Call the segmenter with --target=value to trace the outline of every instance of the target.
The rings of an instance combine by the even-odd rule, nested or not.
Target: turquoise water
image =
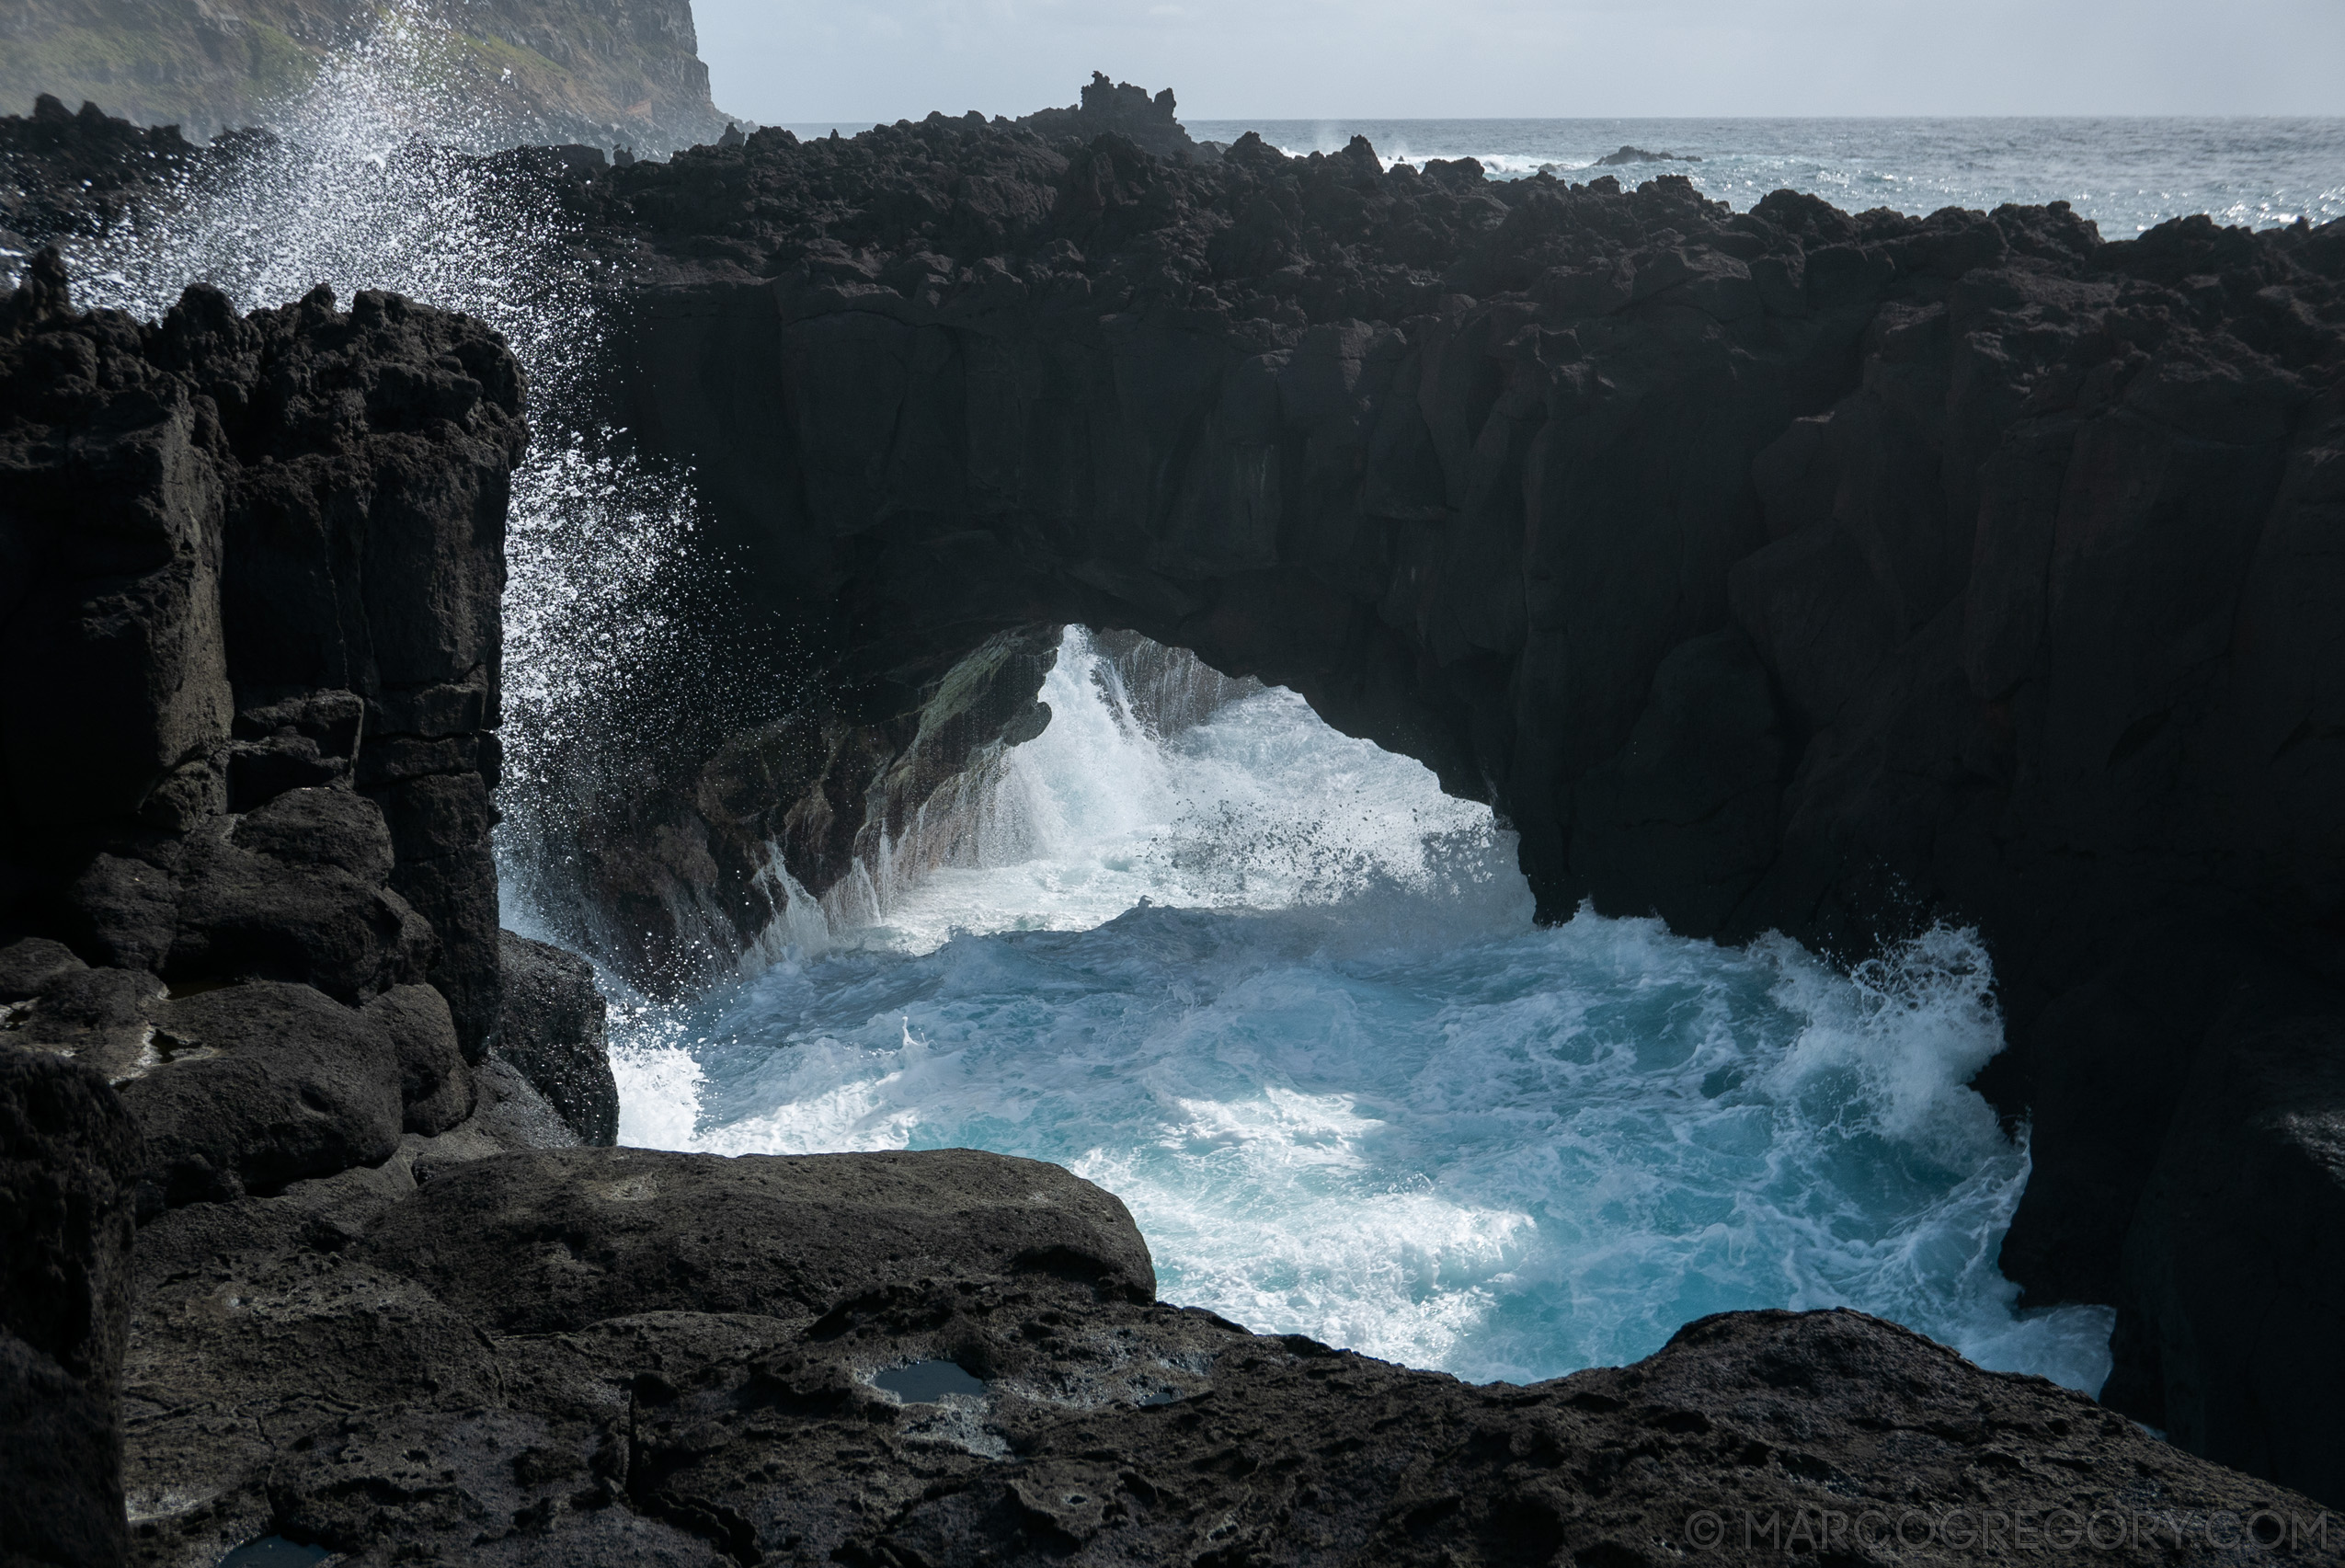
[[[619,1045],[625,1141],[729,1153],[970,1146],[1059,1162],[1121,1196],[1150,1242],[1164,1298],[1474,1379],[1527,1380],[1649,1355],[1687,1319],[1732,1307],[1855,1305],[1922,1329],[1983,1362],[2096,1390],[2108,1370],[2109,1313],[2090,1307],[2019,1316],[1994,1259],[2029,1165],[1965,1081],[2001,1044],[1987,961],[1967,933],[1940,932],[1849,977],[1778,938],[1735,951],[1673,936],[1653,921],[1593,916],[1539,930],[1509,841],[1481,807],[1443,798],[1422,766],[1328,731],[1291,693],[1257,690],[1169,738],[1143,727],[1115,670],[1074,631],[1045,691],[1054,723],[950,810],[953,851],[796,912],[762,973],[681,1014],[640,1013]]]

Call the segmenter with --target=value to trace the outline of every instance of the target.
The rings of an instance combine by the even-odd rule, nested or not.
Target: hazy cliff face
[[[101,6],[86,0],[23,0],[0,25],[0,110],[25,112],[40,93],[52,93],[71,106],[86,99],[137,121],[180,124],[194,138],[246,124],[276,124],[320,75],[372,49],[399,51],[454,101],[452,120],[482,146],[576,141],[657,151],[715,140],[726,123],[710,100],[705,66],[699,61],[689,0],[419,0],[392,7],[370,47],[374,11],[315,0],[251,0],[234,14],[156,0],[127,0]]]

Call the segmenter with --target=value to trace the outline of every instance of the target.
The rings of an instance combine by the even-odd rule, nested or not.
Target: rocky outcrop
[[[1645,164],[1676,162],[1697,163],[1702,161],[1699,156],[1653,151],[1624,143],[1621,147],[1595,160],[1593,167],[1617,167]]]
[[[2031,1119],[2038,1174],[2005,1255],[2035,1300],[2119,1300],[2131,1323],[2176,1321],[2126,1282],[2145,1192],[2236,977],[2157,956],[2213,931],[2324,988],[2345,978],[2335,939],[2345,744],[2329,612],[2345,354],[2345,232],[2226,232],[2197,219],[2110,244],[2065,207],[1852,216],[1786,191],[1736,214],[1676,179],[1489,182],[1470,162],[1385,168],[1367,145],[1293,160],[1250,138],[1213,164],[1160,159],[1114,133],[1084,143],[936,116],[842,141],[772,132],[574,188],[570,210],[634,267],[619,414],[652,449],[693,465],[710,519],[702,545],[732,589],[703,647],[748,647],[737,625],[791,624],[839,715],[865,725],[908,711],[989,636],[1069,622],[1129,629],[1301,692],[1336,727],[1415,756],[1513,823],[1542,914],[1658,911],[1681,931],[1734,940],[1774,927],[1849,957],[1938,918],[1980,925],[1994,953],[2014,1046],[1982,1082],[2015,1120]],[[714,863],[694,896],[696,944],[739,951],[766,914],[744,869]],[[662,818],[739,732],[681,754],[638,811]],[[2148,967],[2161,990],[2130,1042],[2098,1010]],[[772,683],[752,659],[714,684]]]
[[[9,271],[42,245],[69,236],[101,234],[129,218],[166,208],[201,158],[174,127],[143,128],[107,115],[87,102],[77,115],[53,96],[41,95],[28,115],[0,117],[0,246],[13,253]]]
[[[143,1162],[139,1128],[101,1077],[86,1066],[0,1044],[0,1552],[8,1563],[75,1568],[122,1562],[127,1543],[122,1507],[122,1447],[116,1413],[132,1297],[132,1184]],[[0,1006],[20,1002],[27,990],[21,969],[0,955]]]
[[[164,1004],[160,995],[250,979],[305,990],[322,1005],[381,1013],[380,1032],[406,1040],[395,1093],[419,1104],[443,1093],[451,1075],[446,1036],[477,1060],[498,1015],[496,886],[489,842],[506,477],[524,439],[514,362],[486,330],[372,293],[339,314],[327,294],[240,319],[217,292],[193,289],[160,326],[72,312],[54,256],[36,263],[0,326],[0,460],[10,473],[0,660],[13,674],[0,696],[0,934],[51,937],[118,977],[107,995],[42,996],[31,1028],[64,1027],[69,1009],[111,1008],[109,1029],[146,1006],[145,1023],[223,1040],[236,1034],[202,998]],[[444,1000],[438,1013],[395,1004],[401,988],[428,982]],[[189,1007],[207,1013],[200,1026],[169,1020]],[[223,1064],[242,1052],[208,1045]]]
[[[512,1148],[578,1141],[532,1088],[487,1050],[501,1012],[496,881],[489,853],[507,477],[525,441],[519,372],[501,342],[477,324],[371,292],[339,314],[326,293],[239,319],[217,292],[194,288],[159,325],[72,310],[63,267],[44,251],[0,316],[0,1424],[6,1435],[0,1547],[9,1561],[97,1566],[126,1560],[120,1368],[143,1356],[131,1326],[132,1228],[200,1209],[219,1223],[290,1190],[314,1243],[387,1187]],[[206,1440],[234,1448],[245,1429],[217,1424]],[[173,1491],[166,1513],[200,1503]]]
[[[139,1317],[130,1368],[132,1498],[194,1497],[140,1524],[139,1562],[207,1566],[235,1543],[274,1534],[369,1563],[438,1556],[499,1564],[911,1562],[1550,1563],[1653,1561],[1694,1550],[1734,1563],[1780,1560],[1786,1532],[1928,1531],[1947,1562],[2001,1562],[2010,1530],[2080,1529],[2095,1515],[2118,1562],[2213,1562],[2253,1516],[2289,1562],[2317,1559],[2316,1505],[2169,1448],[2092,1402],[2039,1380],[1985,1374],[1909,1333],[1854,1313],[1748,1313],[1702,1320],[1646,1362],[1528,1387],[1473,1387],[1155,1302],[1149,1253],[1117,1200],[1051,1166],[967,1151],[738,1159],[583,1150],[509,1154],[443,1171],[421,1187],[345,1177],[232,1207],[181,1208],[141,1234]]]
[[[1146,89],[1130,83],[1112,83],[1104,73],[1094,72],[1073,107],[1040,110],[1015,120],[1014,126],[1053,143],[1071,141],[1085,144],[1101,135],[1115,135],[1156,156],[1172,160],[1212,162],[1219,154],[1219,144],[1196,143],[1177,119],[1177,103],[1172,88],[1161,89],[1151,97]]]
[[[584,1144],[608,1147],[616,1143],[620,1112],[619,1092],[608,1054],[607,1007],[588,961],[553,945],[502,930],[498,936],[503,990],[497,1053],[539,1092]]]
[[[245,0],[234,12],[144,0],[95,6],[61,0],[21,0],[0,23],[0,112],[25,113],[43,93],[143,124],[177,126],[199,141],[233,127],[280,124],[326,66],[342,67],[387,25],[397,40],[375,46],[401,56],[391,72],[452,100],[444,125],[462,128],[482,151],[523,142],[619,143],[651,152],[716,141],[727,123],[712,103],[688,0],[497,0],[398,14],[310,0]]]

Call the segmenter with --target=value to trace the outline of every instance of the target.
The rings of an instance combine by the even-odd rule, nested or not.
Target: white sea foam
[[[1920,1328],[1984,1361],[2094,1389],[2107,1373],[2109,1314],[2090,1308],[2019,1317],[1994,1260],[2029,1164],[1965,1081],[2001,1044],[1988,964],[1969,933],[1939,930],[1849,976],[1778,938],[1733,951],[1593,913],[1541,931],[1486,810],[1442,797],[1423,768],[1333,734],[1286,692],[1248,698],[1168,741],[1136,727],[1088,641],[1076,635],[1051,680],[1052,729],[1011,755],[990,841],[1029,859],[952,868],[898,894],[893,924],[783,961],[620,1055],[628,1139],[726,1152],[975,1146],[1058,1161],[1124,1196],[1151,1242],[1167,1298],[1470,1378],[1524,1379],[1644,1356],[1689,1318],[1734,1307],[1853,1304]]]
[[[1040,693],[1054,715],[1041,737],[1012,750],[965,791],[941,795],[910,832],[951,846],[944,853],[915,854],[890,844],[851,883],[825,898],[824,920],[786,927],[768,957],[847,946],[926,953],[958,933],[1089,929],[1139,903],[1270,909],[1346,900],[1376,885],[1458,895],[1458,917],[1507,925],[1528,919],[1528,896],[1513,866],[1512,837],[1495,830],[1488,809],[1444,795],[1422,765],[1328,730],[1291,692],[1264,688],[1221,710],[1211,723],[1163,738],[1150,731],[1115,666],[1081,627],[1070,629]],[[1184,679],[1177,661],[1163,680]]]

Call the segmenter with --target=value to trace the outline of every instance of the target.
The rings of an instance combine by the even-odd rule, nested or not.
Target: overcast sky
[[[1862,114],[2345,114],[2345,0],[693,0],[718,106],[768,123],[836,120],[851,127],[944,110],[1012,114],[1072,101],[1092,70],[1176,93],[1184,118],[1589,117]]]

